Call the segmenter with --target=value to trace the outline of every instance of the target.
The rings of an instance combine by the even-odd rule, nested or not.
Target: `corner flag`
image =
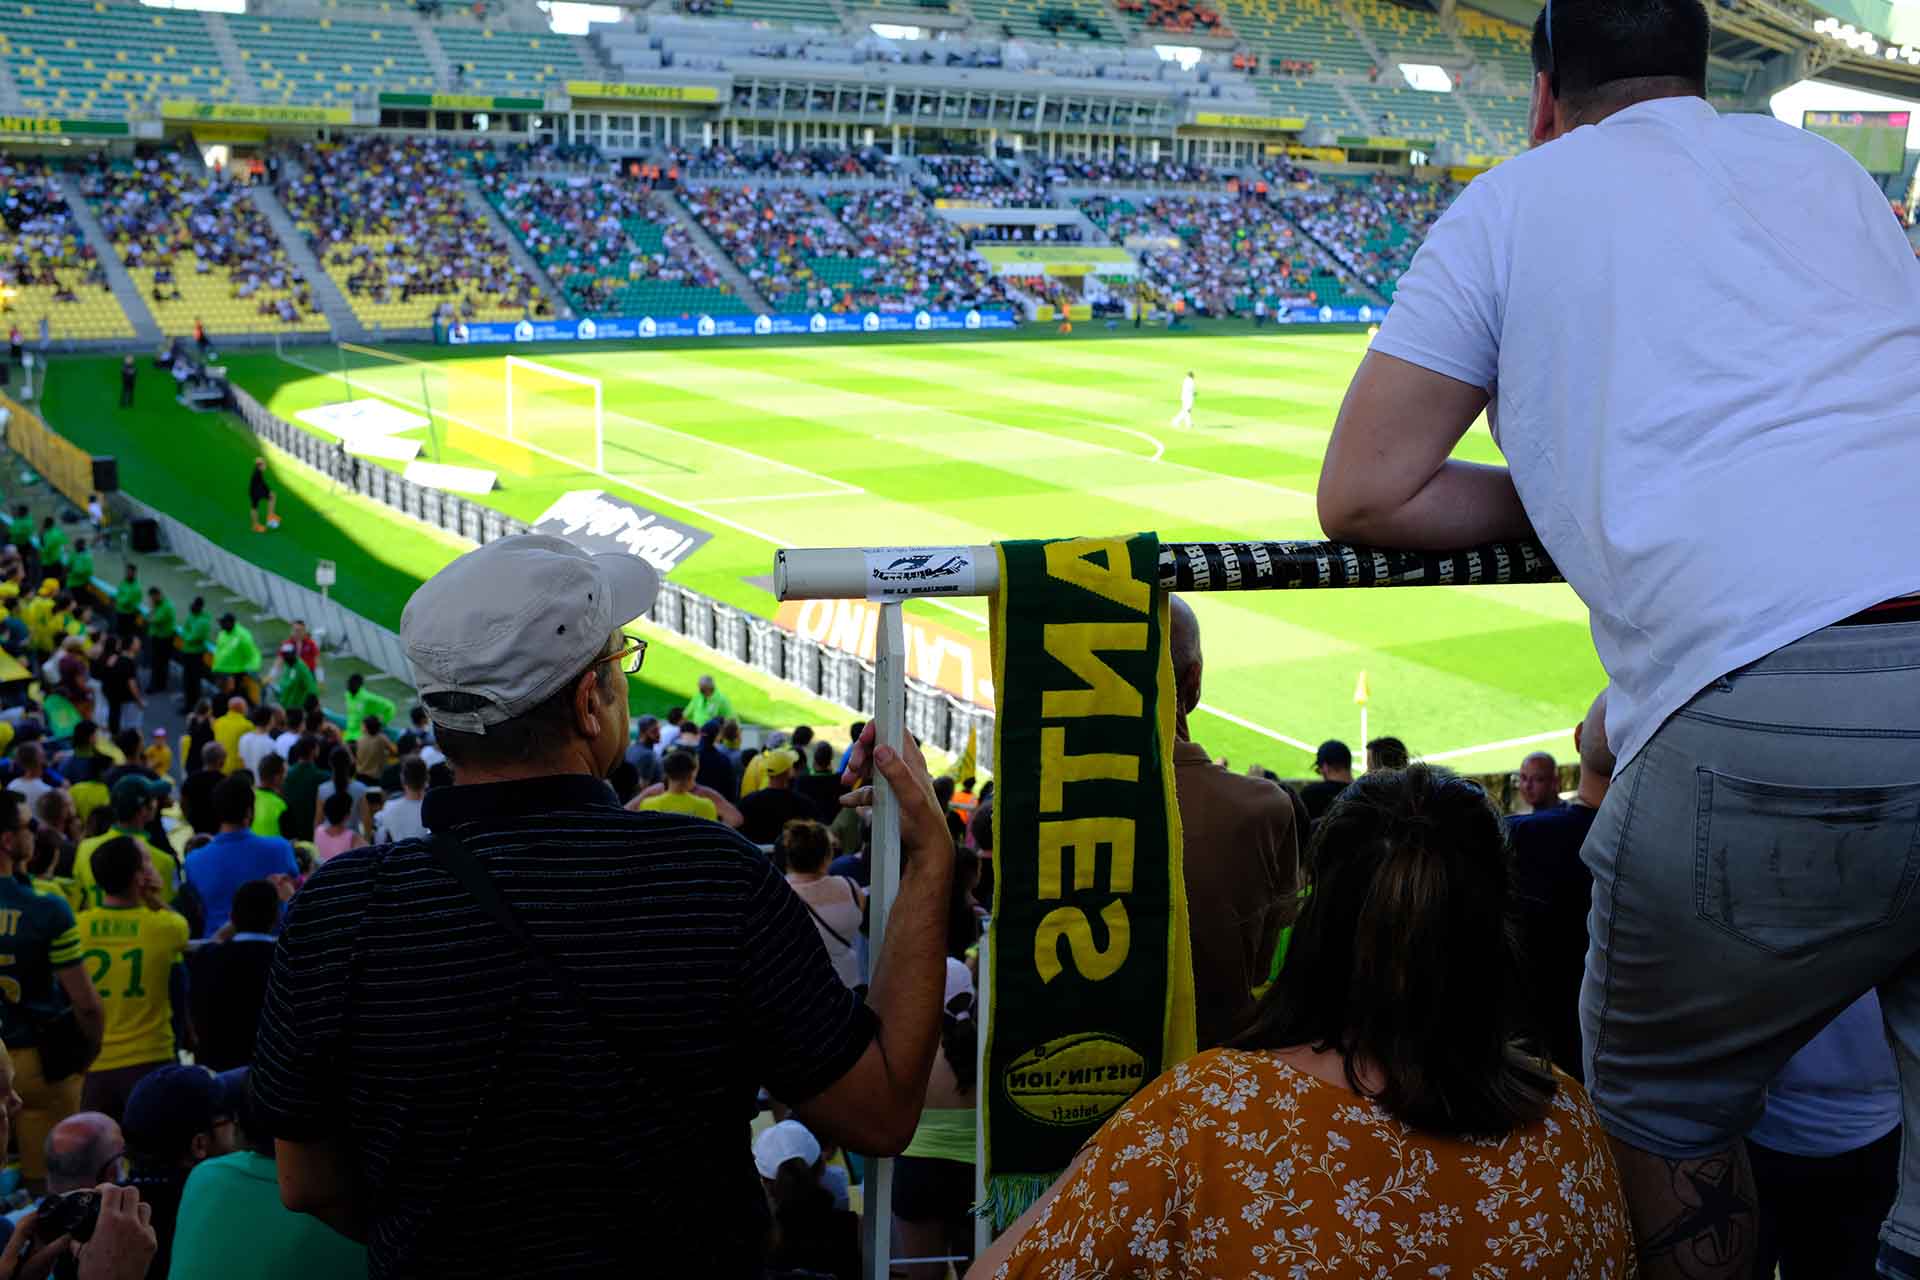
[[[1369,699],[1366,673],[1362,670],[1359,674],[1352,700],[1357,704],[1365,707]]]

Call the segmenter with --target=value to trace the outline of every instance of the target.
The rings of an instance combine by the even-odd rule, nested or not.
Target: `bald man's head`
[[[1556,761],[1549,753],[1535,752],[1525,757],[1518,772],[1519,791],[1531,810],[1538,810],[1552,807],[1558,803],[1559,788]]]
[[[48,1173],[48,1191],[53,1194],[89,1189],[103,1182],[118,1181],[118,1169],[107,1169],[124,1154],[125,1144],[120,1126],[110,1116],[97,1112],[79,1112],[56,1125],[47,1137],[45,1151]]]
[[[1190,713],[1199,704],[1203,664],[1199,624],[1191,608],[1179,596],[1171,596],[1169,640],[1171,655],[1171,664],[1182,712]]]

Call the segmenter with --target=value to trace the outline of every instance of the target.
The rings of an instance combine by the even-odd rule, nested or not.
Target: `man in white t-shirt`
[[[1626,1182],[1645,1277],[1745,1277],[1751,1260],[1755,1194],[1739,1138],[1759,1115],[1765,1086],[1818,1027],[1876,985],[1904,1065],[1908,1125],[1920,1127],[1920,852],[1920,600],[1920,509],[1909,489],[1920,460],[1920,271],[1876,184],[1839,148],[1763,115],[1719,115],[1703,98],[1709,22],[1698,0],[1553,0],[1534,26],[1533,150],[1475,179],[1430,231],[1346,395],[1321,477],[1319,511],[1328,536],[1379,545],[1440,549],[1536,534],[1590,611],[1594,644],[1611,680],[1606,726],[1619,766],[1582,854],[1596,877],[1581,1012],[1588,1084]],[[1920,1275],[1920,1176],[1910,1177],[1883,1233],[1882,1274]],[[1448,460],[1483,409],[1511,469]]]
[[[1191,429],[1193,425],[1192,410],[1195,398],[1196,382],[1193,374],[1190,370],[1184,377],[1181,387],[1181,408],[1174,416],[1170,424],[1173,429],[1184,430]]]
[[[272,726],[272,719],[277,712],[263,704],[254,708],[250,715],[253,728],[238,739],[238,751],[243,767],[252,772],[257,778],[260,760],[275,750],[276,736]]]
[[[402,760],[401,767],[402,796],[386,802],[375,819],[375,843],[388,843],[425,834],[426,830],[420,814],[428,784],[428,765],[420,756],[414,755]]]
[[[44,778],[46,758],[43,747],[37,742],[27,742],[14,751],[14,764],[20,773],[7,784],[7,789],[24,796],[30,809],[38,805],[39,798],[53,788]]]

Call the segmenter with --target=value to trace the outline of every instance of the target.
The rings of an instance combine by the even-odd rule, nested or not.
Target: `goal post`
[[[605,471],[603,381],[524,357],[504,356],[504,433],[507,440],[529,445],[597,473]]]

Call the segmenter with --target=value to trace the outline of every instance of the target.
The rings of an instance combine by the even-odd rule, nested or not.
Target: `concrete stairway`
[[[86,239],[93,247],[105,271],[110,289],[131,323],[138,341],[157,348],[164,336],[147,303],[113,248],[110,238],[81,193],[77,179],[71,173],[56,173],[55,178]]]
[[[209,11],[202,14],[211,40],[221,57],[223,66],[232,78],[244,101],[260,101],[260,93],[256,82],[223,14]]]
[[[757,314],[770,314],[772,307],[749,279],[733,262],[730,257],[675,194],[659,190],[652,198],[652,207],[660,219],[677,223],[701,254],[735,293]]]
[[[310,284],[314,299],[327,320],[336,340],[366,341],[368,334],[334,279],[330,276],[273,191],[265,186],[253,186],[249,194],[257,209],[265,216],[286,249],[290,260]]]
[[[405,22],[413,31],[421,46],[427,61],[433,72],[435,83],[444,89],[453,86],[454,69],[451,61],[430,25],[416,10],[409,9],[405,16]]]
[[[466,206],[477,220],[494,231],[505,243],[512,261],[535,282],[551,304],[556,315],[563,319],[571,319],[574,315],[564,296],[548,274],[533,257],[518,236],[485,198],[475,180],[466,178],[461,184]]]

